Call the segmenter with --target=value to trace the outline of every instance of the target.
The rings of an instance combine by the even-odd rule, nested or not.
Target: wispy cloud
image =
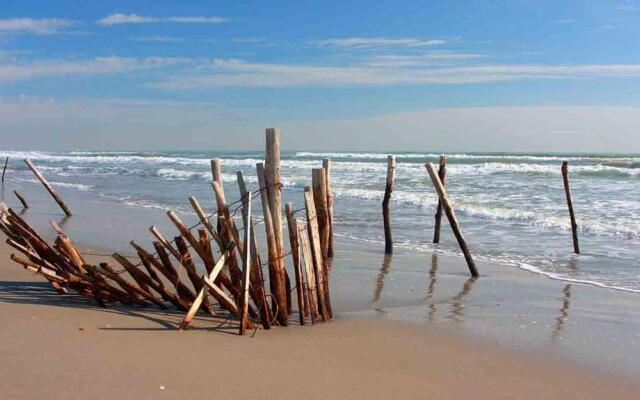
[[[445,44],[446,40],[436,39],[429,40],[414,38],[396,38],[374,37],[347,37],[345,38],[333,38],[315,41],[311,44],[322,46],[345,47],[367,48],[380,47],[415,47],[436,46]]]
[[[417,84],[427,85],[440,84],[467,84],[532,79],[566,79],[612,77],[640,77],[640,64],[547,65],[513,64],[481,65],[450,67],[427,67],[417,68],[401,66],[378,66],[374,65],[338,66],[253,63],[235,59],[216,59],[208,66],[183,72],[153,86],[160,89],[177,90],[205,90],[209,88],[224,86],[243,87],[282,87],[305,86],[383,86]]]
[[[382,67],[409,67],[426,66],[436,64],[459,62],[467,60],[471,60],[483,58],[487,56],[479,53],[459,52],[446,50],[440,51],[431,51],[420,54],[384,54],[372,56],[367,62],[367,66]]]
[[[107,16],[96,21],[99,25],[108,26],[123,24],[142,24],[167,22],[174,23],[199,24],[217,24],[227,22],[230,20],[220,17],[188,16],[180,16],[160,17],[142,16],[135,14],[127,14],[115,13]]]
[[[184,42],[185,38],[181,37],[169,36],[141,36],[135,37],[129,39],[135,42],[154,42],[169,43]]]
[[[0,34],[25,34],[48,35],[59,33],[61,29],[74,24],[74,21],[65,19],[51,18],[38,19],[26,18],[9,18],[7,19],[0,19]]]
[[[114,74],[138,70],[159,68],[186,63],[190,59],[160,57],[128,58],[111,56],[109,57],[97,57],[89,59],[71,60],[52,59],[23,62],[17,61],[2,63],[0,59],[0,84],[47,76],[84,75]]]
[[[555,24],[572,24],[577,22],[577,20],[575,19],[566,18],[562,19],[556,19],[552,21]]]
[[[242,37],[238,38],[233,38],[233,41],[237,43],[260,43],[265,41],[267,39],[260,37]]]

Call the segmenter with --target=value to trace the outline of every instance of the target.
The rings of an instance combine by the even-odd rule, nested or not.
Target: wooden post
[[[333,226],[333,197],[331,185],[331,160],[327,158],[323,160],[323,168],[325,171],[326,184],[327,202],[326,200],[329,222],[329,232],[328,255],[329,258],[333,258],[334,254],[333,243],[333,235],[334,231]]]
[[[54,190],[53,188],[46,179],[35,166],[30,159],[25,159],[24,162],[35,175],[40,182],[44,185],[47,190],[64,212],[68,216],[73,215],[62,199]]]
[[[477,277],[478,273],[475,264],[463,235],[462,231],[450,202],[446,191],[432,163],[426,163],[425,165],[441,202],[445,213],[449,221],[450,225],[467,262],[470,272],[473,277]]]
[[[5,178],[6,169],[8,164],[9,156],[7,156],[5,160],[4,166],[2,174],[1,183],[4,184]]]
[[[243,204],[246,215],[244,215],[244,241],[245,245],[242,257],[243,266],[242,277],[242,285],[239,309],[240,307],[240,323],[239,334],[245,336],[248,319],[249,291],[251,267],[251,248],[250,244],[251,238],[251,225],[250,221],[251,215],[251,195],[246,193],[243,197]]]
[[[288,229],[290,241],[290,244],[294,268],[296,283],[296,290],[300,324],[305,326],[305,316],[307,312],[305,308],[303,289],[303,277],[301,267],[300,252],[298,236],[298,226],[293,211],[293,203],[288,203],[285,205],[285,209],[288,225]]]
[[[28,209],[29,207],[28,203],[26,201],[22,195],[16,191],[13,191],[14,194],[18,199],[21,203],[24,209]]]
[[[263,210],[265,231],[267,242],[269,269],[269,277],[271,293],[277,306],[277,318],[279,323],[284,326],[288,326],[287,300],[285,278],[284,273],[284,265],[279,262],[279,257],[278,248],[276,242],[276,236],[272,216],[268,194],[265,169],[263,163],[258,163],[256,166]]]
[[[202,303],[206,297],[206,292],[203,286],[199,291],[194,301],[179,326],[177,330],[184,330],[189,324],[195,316]],[[225,263],[226,259],[226,254],[223,254],[215,265],[213,269],[209,273],[208,278],[214,287],[213,282],[221,271]]]
[[[387,175],[386,179],[385,192],[382,204],[385,239],[385,254],[393,254],[393,242],[391,230],[391,223],[389,203],[390,203],[391,195],[394,189],[395,181],[395,173],[396,165],[395,156],[389,154],[387,161]]]
[[[571,192],[568,175],[568,162],[564,161],[561,168],[563,179],[566,198],[569,212],[570,216],[573,241],[574,251],[576,254],[580,254],[578,239],[577,228],[577,224],[572,203]]]
[[[326,179],[325,170],[322,168],[314,168],[312,171],[312,176],[313,198],[315,203],[317,220],[320,238],[321,250],[325,265],[328,258],[328,253],[330,233],[329,220],[328,214],[326,186]]]
[[[331,316],[330,310],[328,302],[326,278],[328,277],[322,253],[319,235],[318,224],[313,193],[310,187],[305,187],[305,201],[307,216],[307,223],[310,234],[311,248],[313,256],[318,299],[321,314],[324,321],[330,320]]]
[[[304,223],[297,224],[302,228],[298,231],[299,235],[299,239],[305,266],[305,273],[307,283],[305,289],[305,294],[304,298],[307,299],[307,306],[313,325],[320,318],[318,310],[318,298],[317,293],[313,259],[308,236],[307,224]]]
[[[262,271],[262,267],[256,239],[255,229],[251,228],[251,238],[250,243],[246,244],[250,249],[252,255],[251,284],[258,296],[258,307],[260,311],[261,322],[264,329],[270,329],[271,325],[272,315],[268,305],[266,291]],[[248,191],[241,171],[237,171],[237,181],[241,197],[252,196],[252,193]],[[246,226],[248,218],[248,223],[253,227],[253,218],[248,216],[247,209],[243,206],[243,222]]]
[[[265,179],[266,189],[268,196],[274,235],[277,248],[278,260],[279,265],[278,269],[282,271],[282,277],[285,288],[287,277],[285,266],[283,232],[281,213],[281,201],[282,191],[280,177],[280,130],[277,128],[267,128],[266,133]],[[285,290],[287,297],[287,303],[290,304],[290,294]]]
[[[443,210],[441,201],[439,199],[435,216],[435,222],[433,242],[436,244],[440,242],[440,238],[441,220]],[[439,166],[438,175],[444,187],[446,187],[446,168],[447,156],[441,155],[439,159]]]

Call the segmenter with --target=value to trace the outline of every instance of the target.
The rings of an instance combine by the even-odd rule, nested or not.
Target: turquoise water
[[[556,279],[587,283],[640,293],[640,155],[501,154],[449,153],[447,186],[466,237],[475,257],[492,260],[510,268],[521,268]],[[104,204],[111,211],[118,205],[143,209],[191,211],[186,198],[193,194],[212,208],[213,197],[210,185],[209,160],[214,157],[222,158],[223,180],[229,202],[238,198],[235,171],[243,171],[249,185],[256,189],[255,164],[262,161],[263,152],[36,152],[0,151],[0,157],[8,156],[12,159],[6,181],[11,188],[34,187],[34,177],[18,159],[30,157],[56,187],[75,200],[85,199]],[[323,157],[333,160],[332,184],[335,200],[335,232],[337,237],[383,245],[381,205],[386,173],[386,153],[334,152],[330,153],[284,152],[282,158],[282,176],[285,200],[296,202],[296,208],[302,205],[302,188],[311,181],[311,168],[320,167]],[[424,167],[424,161],[437,162],[438,154],[426,152],[397,153],[397,186],[392,198],[393,235],[398,247],[425,253],[458,254],[457,246],[447,224],[443,224],[442,244],[435,246],[431,244],[436,197]],[[577,215],[582,255],[573,256],[570,227],[560,170],[562,160],[569,160],[575,211]]]

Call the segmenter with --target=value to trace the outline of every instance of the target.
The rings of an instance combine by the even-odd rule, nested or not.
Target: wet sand
[[[565,399],[598,398],[635,399],[640,389],[627,374],[597,370],[558,356],[530,351],[511,345],[500,336],[494,336],[493,343],[485,332],[477,331],[475,319],[502,312],[475,312],[491,306],[482,303],[483,282],[495,289],[493,299],[504,300],[500,287],[513,287],[492,274],[471,282],[466,279],[462,262],[440,261],[437,286],[430,289],[429,273],[423,266],[403,265],[403,254],[397,254],[384,270],[368,264],[379,256],[373,252],[364,253],[356,245],[342,251],[335,261],[332,287],[337,317],[335,321],[310,327],[293,326],[287,329],[259,330],[253,336],[237,337],[235,322],[199,316],[188,332],[174,331],[181,314],[119,307],[99,308],[89,299],[56,295],[47,284],[9,261],[7,245],[0,246],[0,312],[3,317],[0,332],[0,391],[6,399],[48,399],[181,398],[303,398],[424,398],[441,399],[472,398],[561,398]],[[408,322],[410,313],[427,313],[413,322]],[[410,274],[412,285],[405,289],[404,274]],[[504,324],[504,316],[485,323]],[[356,282],[352,274],[371,277]],[[457,294],[450,298],[447,293],[454,287]],[[430,323],[428,313],[435,309]],[[515,292],[511,300],[519,300]]]

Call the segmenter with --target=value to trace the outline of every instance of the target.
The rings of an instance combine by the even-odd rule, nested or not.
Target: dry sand
[[[244,399],[278,398],[283,399],[372,398],[389,399],[421,398],[438,399],[486,398],[551,399],[582,399],[593,398],[636,399],[640,390],[634,383],[559,361],[554,358],[502,349],[449,335],[436,329],[422,329],[410,324],[372,318],[343,318],[311,328],[297,326],[256,332],[255,336],[237,337],[235,323],[200,318],[188,332],[174,331],[180,314],[134,310],[121,307],[97,308],[90,300],[57,295],[43,282],[9,261],[9,249],[3,243],[0,247],[0,313],[3,317],[0,330],[0,394],[2,399],[120,399],[207,398]]]

